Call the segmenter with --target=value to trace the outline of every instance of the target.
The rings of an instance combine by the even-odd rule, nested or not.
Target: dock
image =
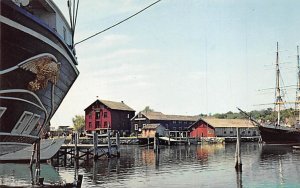
[[[63,163],[65,167],[66,166],[68,157],[69,159],[73,159],[80,160],[82,159],[85,160],[89,160],[92,158],[95,160],[103,156],[105,156],[108,158],[115,157],[119,157],[120,155],[120,138],[119,133],[117,133],[115,138],[112,138],[110,134],[107,134],[107,143],[105,144],[99,144],[98,139],[99,135],[97,133],[93,133],[93,144],[85,144],[79,143],[79,138],[77,133],[76,135],[75,133],[73,142],[68,144],[63,144],[55,155],[55,156],[51,158],[52,162],[55,158],[59,164],[60,159],[63,159]],[[114,144],[112,144],[112,140],[116,140]]]

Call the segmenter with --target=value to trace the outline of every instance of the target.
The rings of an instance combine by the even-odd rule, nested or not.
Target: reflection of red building
[[[190,133],[190,137],[196,138],[205,137],[215,137],[215,128],[202,119],[201,118],[199,119],[189,127]]]
[[[124,103],[125,102],[117,102],[102,100],[98,100],[97,98],[97,100],[85,109],[85,128],[88,133],[90,133],[93,131],[100,133],[107,132],[105,131],[109,128],[112,130],[117,130],[121,132],[121,133],[124,132],[128,134],[130,133],[131,124],[130,122],[131,118],[135,115],[135,111]]]

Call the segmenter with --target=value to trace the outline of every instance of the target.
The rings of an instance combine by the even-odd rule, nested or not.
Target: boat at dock
[[[299,125],[300,121],[300,72],[299,51],[299,47],[297,47],[297,52],[298,74],[298,81],[296,90],[297,92],[296,97],[296,101],[292,102],[286,102],[282,99],[280,81],[279,57],[278,46],[277,42],[276,63],[276,77],[275,100],[275,110],[277,114],[277,121],[268,123],[262,123],[255,120],[248,114],[242,110],[238,108],[240,112],[247,116],[258,128],[261,136],[262,141],[268,144],[300,144],[300,129]],[[299,115],[298,119],[294,125],[287,126],[282,122],[281,115],[281,106],[286,103],[295,103],[296,109],[298,111]]]
[[[1,32],[0,62],[0,156],[8,155],[10,153],[22,150],[29,147],[38,140],[49,125],[50,120],[60,105],[79,74],[75,52],[73,39],[74,37],[75,26],[70,27],[62,13],[54,3],[50,0],[0,0],[0,34]]]
[[[47,139],[42,139],[40,145],[40,161],[43,162],[51,158],[57,153],[64,143],[65,141],[65,137],[61,137],[63,138]],[[30,146],[29,146],[17,151],[6,154],[0,156],[0,162],[28,162],[31,160],[32,154],[34,150],[34,145]]]

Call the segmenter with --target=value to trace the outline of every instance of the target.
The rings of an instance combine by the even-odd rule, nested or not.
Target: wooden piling
[[[93,135],[93,139],[94,153],[94,160],[97,160],[98,158],[98,154],[97,149],[98,151],[98,135],[94,130]]]
[[[34,159],[34,158],[36,150],[36,141],[33,145],[33,149],[30,162],[30,168],[31,170],[33,165]]]
[[[149,134],[147,137],[147,144],[149,150],[150,141]]]
[[[120,134],[118,131],[116,134],[116,145],[117,153],[117,157],[120,157]]]
[[[240,145],[241,135],[240,137],[240,132],[239,128],[236,128],[237,138],[236,146],[235,161],[235,169],[238,171],[242,171],[242,163],[241,158]]]
[[[170,146],[171,145],[170,136],[170,130],[168,130],[168,145]]]
[[[79,153],[77,145],[78,145],[78,139],[79,141],[78,137],[78,133],[76,133],[78,132],[74,133],[74,137],[75,141],[74,139],[75,144],[74,142],[75,146],[74,150],[75,148],[75,159],[78,159],[79,157]]]
[[[108,150],[107,155],[109,159],[111,156],[111,138],[110,131],[111,133],[110,129],[107,130],[108,138]]]
[[[155,152],[159,152],[159,134],[157,133],[155,133],[154,142],[154,150]]]
[[[37,185],[39,183],[40,173],[40,143],[41,139],[40,138],[37,140],[36,147],[36,168],[35,173],[36,181]]]

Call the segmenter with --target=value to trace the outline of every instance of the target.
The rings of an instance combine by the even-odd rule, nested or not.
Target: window
[[[135,129],[137,132],[138,128],[138,124],[133,125],[135,126]]]
[[[105,111],[103,115],[105,119],[107,116],[107,112],[106,113]]]
[[[92,128],[92,122],[89,122],[89,128]]]
[[[99,119],[100,117],[100,112],[96,112],[96,119]]]
[[[98,121],[97,120],[95,126],[96,124],[96,128],[100,128],[100,122]]]
[[[92,114],[90,112],[89,114],[89,119],[93,118],[92,117]]]
[[[224,131],[224,134],[226,134],[226,131]]]
[[[4,107],[0,107],[0,119],[2,115],[3,115],[6,110],[6,108]]]
[[[128,118],[130,118],[130,114],[128,112],[127,117]]]
[[[29,122],[31,119],[33,115],[33,113],[26,111],[24,111],[24,112],[17,123],[16,124],[13,130],[12,129],[12,133],[16,133],[19,134],[23,131],[25,127]]]
[[[106,120],[104,123],[104,128],[107,128],[108,126],[108,124]]]
[[[34,114],[33,118],[31,120],[24,129],[23,132],[23,134],[30,134],[34,128],[35,128],[37,124],[39,119],[40,119],[40,116],[36,114]]]

